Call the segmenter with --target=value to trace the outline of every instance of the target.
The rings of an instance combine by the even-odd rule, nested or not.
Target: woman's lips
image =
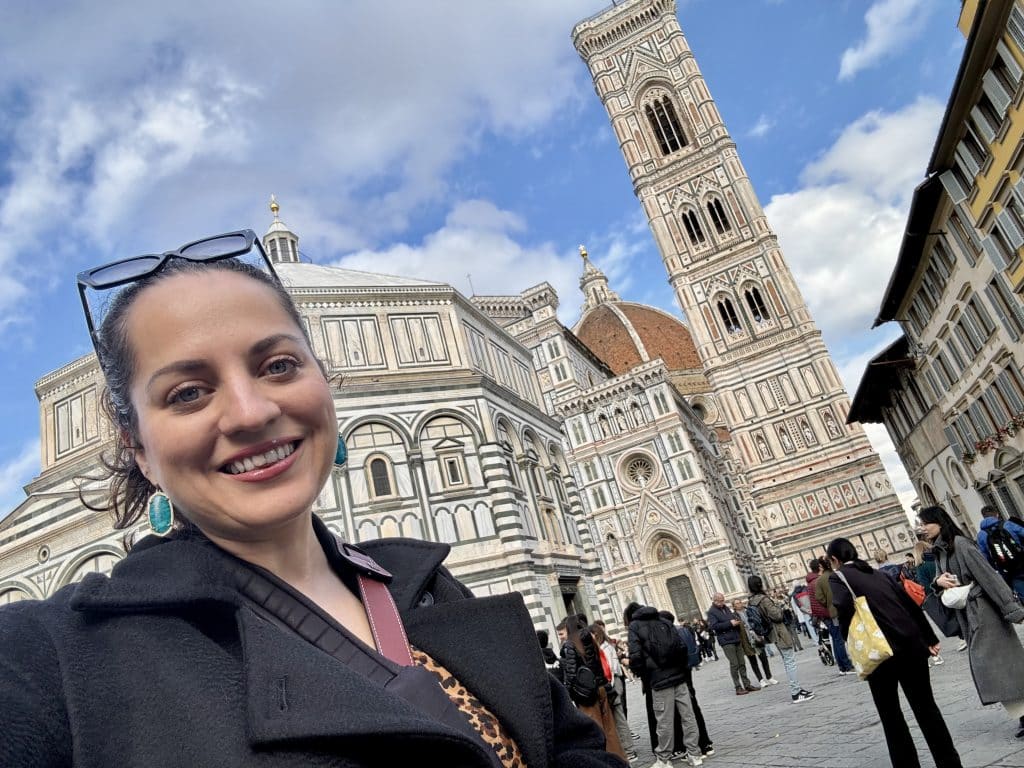
[[[292,453],[283,459],[272,464],[236,474],[224,473],[229,478],[246,482],[261,482],[275,478],[287,470],[294,464],[304,445],[304,441],[300,440]]]

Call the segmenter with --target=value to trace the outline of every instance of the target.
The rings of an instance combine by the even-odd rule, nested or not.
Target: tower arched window
[[[369,471],[372,494],[374,498],[388,497],[393,495],[392,483],[391,479],[390,468],[387,461],[384,458],[378,457],[372,459],[369,464]]]
[[[740,332],[741,328],[737,314],[730,298],[722,298],[717,303],[718,309],[724,325],[727,331],[731,333],[735,333]]]
[[[745,291],[745,299],[755,322],[761,323],[771,318],[766,305],[757,287],[753,287]]]
[[[718,234],[723,235],[728,232],[730,232],[732,228],[723,206],[721,200],[717,198],[711,198],[706,205],[709,215]]]
[[[647,104],[644,109],[663,156],[666,156],[686,146],[688,142],[684,133],[672,102],[666,95]]]
[[[699,218],[693,210],[682,213],[682,220],[688,236],[692,245],[700,245],[706,242],[706,237],[704,233]]]

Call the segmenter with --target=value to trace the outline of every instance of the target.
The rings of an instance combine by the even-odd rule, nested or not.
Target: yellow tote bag
[[[879,627],[864,596],[856,596],[845,576],[840,571],[834,571],[844,584],[854,598],[855,613],[850,625],[846,646],[849,657],[861,679],[867,679],[874,670],[882,663],[893,656],[892,648]]]

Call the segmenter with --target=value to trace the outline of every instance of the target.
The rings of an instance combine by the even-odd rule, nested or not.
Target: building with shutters
[[[869,363],[854,399],[850,419],[885,424],[923,504],[941,503],[974,530],[983,504],[993,505],[1006,515],[1024,512],[1024,376],[1020,370],[1024,337],[1024,268],[1020,255],[1024,240],[1024,173],[1022,108],[1024,63],[1024,6],[1017,0],[964,1],[958,26],[968,40],[924,180],[916,189],[896,266],[885,291],[875,325],[898,322],[903,334]]]

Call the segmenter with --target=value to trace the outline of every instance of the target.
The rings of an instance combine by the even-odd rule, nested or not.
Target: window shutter
[[[1005,209],[997,215],[997,219],[1012,248],[1019,248],[1024,242],[1024,231],[1021,230],[1017,222],[1008,209]]]
[[[957,177],[952,170],[948,170],[940,175],[940,180],[951,200],[954,204],[959,203],[966,199],[969,190],[965,189]]]
[[[989,387],[982,393],[982,397],[991,414],[996,421],[998,426],[1005,425],[1009,418],[1009,415],[1000,399],[993,388]]]
[[[1010,379],[1009,373],[1005,370],[996,377],[996,385],[1000,392],[1015,414],[1024,412],[1024,403],[1016,387]]]
[[[1014,82],[1019,85],[1024,72],[1012,54],[1003,41],[999,41],[997,45],[997,51],[1011,77]]]
[[[949,444],[958,460],[963,460],[964,452],[959,440],[956,435],[955,431],[949,427],[945,427],[943,431]]]
[[[973,155],[962,141],[956,147],[955,154],[962,167],[965,171],[965,175],[969,178],[973,178],[977,176],[980,170],[980,165],[975,159]]]
[[[982,89],[992,102],[996,109],[999,116],[1003,117],[1010,102],[1012,95],[1006,92],[993,71],[991,69],[984,74],[982,80],[983,84]]]
[[[1002,270],[1006,268],[1007,264],[1003,255],[998,246],[992,237],[988,236],[982,240],[982,247],[992,262],[998,269]]]
[[[995,137],[995,131],[977,105],[969,112],[975,126],[979,132],[987,142],[992,142]]]
[[[995,431],[988,415],[983,408],[979,400],[975,400],[969,407],[968,411],[972,422],[980,435],[987,437]]]
[[[956,423],[955,422],[958,431],[967,439],[968,443],[967,448],[973,448],[973,443],[977,441],[978,437],[973,426],[968,418],[963,414],[957,418]]]
[[[1005,312],[1000,299],[992,285],[985,286],[985,291],[988,297],[990,305],[994,308],[1004,327],[1014,341],[1019,340],[1019,335],[1010,319]]]
[[[1024,50],[1024,13],[1015,3],[1007,23],[1007,30],[1010,34],[1014,42],[1019,49]]]

